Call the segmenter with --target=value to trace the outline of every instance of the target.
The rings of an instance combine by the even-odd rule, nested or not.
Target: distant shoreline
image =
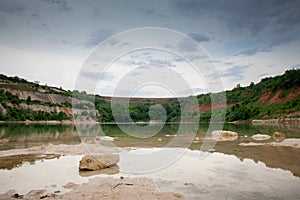
[[[259,120],[252,120],[252,124],[255,125],[273,125],[290,124],[296,124],[294,125],[298,124],[299,126],[300,122],[300,118],[281,118],[277,119],[273,119]]]
[[[129,122],[118,123],[114,122],[105,122],[85,121],[80,121],[64,120],[60,121],[56,120],[44,121],[46,120],[36,121],[32,121],[28,120],[24,121],[0,121],[0,124],[33,124],[54,125],[65,125],[86,124],[101,124],[106,125],[125,124],[123,125],[129,124],[127,125],[134,124],[144,125],[153,124],[196,124],[194,123],[205,124],[211,123],[218,124],[222,123],[227,124],[241,124],[246,123],[244,124],[261,125],[282,125],[280,124],[300,125],[300,118],[281,118],[277,119],[266,119],[264,120],[258,119],[247,121],[243,121],[223,122],[191,122],[187,121],[179,122],[164,122],[166,123],[160,122],[137,122],[133,123]]]

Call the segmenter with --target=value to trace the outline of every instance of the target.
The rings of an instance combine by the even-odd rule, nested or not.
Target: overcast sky
[[[11,76],[19,76],[31,81],[37,80],[44,84],[73,89],[80,70],[89,56],[100,42],[115,34],[131,29],[146,27],[160,27],[174,30],[187,35],[196,41],[205,51],[220,74],[225,89],[231,89],[238,84],[245,86],[253,82],[258,82],[261,78],[281,74],[288,69],[299,67],[300,61],[300,1],[252,0],[246,1],[240,0],[234,1],[228,0],[224,1],[190,0],[142,1],[123,0],[117,1],[97,1],[31,0],[1,0],[0,5],[0,59],[1,73]],[[123,65],[115,66],[117,70],[111,69],[105,78],[106,90],[96,92],[106,95],[111,95],[110,83],[117,80],[122,67],[126,61],[128,66],[134,62],[134,66],[146,66],[142,59],[136,60],[131,56],[131,63],[123,59]],[[159,66],[176,67],[176,59],[161,54],[157,59],[166,58],[159,61]],[[85,76],[95,80],[95,75],[91,72],[83,72]],[[191,86],[199,92],[205,92],[208,88]],[[157,64],[154,53],[151,58],[149,65]],[[148,88],[149,95],[155,95],[156,88]],[[180,46],[190,51],[188,46]],[[213,79],[214,75],[203,79]],[[139,70],[140,75],[145,71]]]

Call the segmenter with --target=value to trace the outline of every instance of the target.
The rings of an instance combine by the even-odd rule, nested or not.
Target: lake
[[[189,132],[185,133],[187,138],[191,135],[193,137],[188,149],[177,147],[172,148],[168,146],[174,139],[180,128],[180,124],[165,124],[157,134],[150,137],[136,137],[124,133],[117,125],[109,124],[101,125],[101,133],[99,128],[92,125],[77,126],[72,125],[10,124],[0,124],[0,139],[6,138],[10,141],[0,145],[0,150],[18,149],[38,146],[50,143],[74,145],[94,140],[96,134],[109,136],[115,139],[108,144],[117,147],[134,147],[129,151],[121,151],[120,156],[120,162],[115,170],[83,173],[78,171],[78,164],[82,156],[32,155],[25,155],[6,158],[0,158],[0,193],[4,193],[10,189],[14,189],[23,194],[33,189],[44,188],[52,192],[58,190],[62,193],[69,191],[61,186],[69,182],[82,183],[93,177],[113,176],[117,178],[121,176],[130,177],[147,177],[153,179],[161,191],[171,190],[183,193],[187,198],[196,199],[202,198],[225,199],[300,199],[300,148],[265,145],[259,146],[240,146],[239,143],[253,142],[252,135],[259,134],[273,135],[276,131],[284,133],[287,138],[300,138],[300,127],[287,125],[274,126],[243,124],[225,124],[223,129],[237,132],[239,136],[237,140],[228,142],[218,142],[212,146],[209,152],[202,151],[205,134],[209,128],[209,124],[200,124],[195,133]],[[157,124],[152,124],[149,130],[157,130]],[[191,124],[185,124],[185,130],[189,130]],[[272,136],[269,140],[260,142],[274,142]],[[149,167],[138,170],[140,165]],[[124,125],[129,131],[132,125]]]

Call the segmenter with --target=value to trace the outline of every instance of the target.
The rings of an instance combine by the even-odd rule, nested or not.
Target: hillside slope
[[[72,95],[75,95],[80,92],[75,91],[73,92],[64,90],[60,88],[51,87],[44,85],[40,85],[37,83],[32,83],[18,77],[8,77],[4,75],[0,75],[0,120],[9,121],[20,121],[29,120],[33,121],[48,120],[72,120],[75,112],[80,114],[84,112],[93,105],[90,101],[75,98],[73,102],[74,106],[72,111]],[[98,117],[99,117],[99,113],[96,113]]]
[[[33,83],[17,77],[8,77],[4,75],[0,75],[0,120],[13,121],[18,121],[31,120],[35,121],[44,120],[70,120],[74,119],[88,121],[95,117],[97,121],[108,122],[113,122],[114,120],[111,109],[111,98],[98,96],[89,95],[85,92],[73,91],[67,91],[59,88]],[[217,115],[226,113],[226,121],[231,121],[293,117],[300,117],[300,69],[293,69],[287,71],[282,75],[262,79],[258,84],[251,83],[248,87],[237,87],[232,90],[226,92],[226,102],[223,100],[215,100],[214,113]],[[149,110],[152,116],[159,118],[161,114],[161,110],[150,110],[150,107],[156,104],[161,104],[164,108],[166,112],[168,122],[174,122],[182,120],[192,121],[200,109],[200,120],[205,122],[211,120],[211,96],[216,96],[219,94],[202,94],[197,96],[199,107],[196,105],[191,105],[186,114],[181,117],[180,101],[189,101],[188,98],[179,99],[155,98],[148,99],[142,98],[137,98],[131,99],[129,108],[118,107],[117,114],[122,121],[129,122],[130,118],[134,121],[150,121]],[[72,96],[74,101],[72,110]],[[93,111],[94,106],[97,111]]]
[[[295,117],[300,117],[300,69],[293,69],[287,71],[282,75],[262,79],[258,84],[251,83],[248,87],[237,87],[230,91],[226,91],[226,96],[227,100],[226,107],[226,120],[231,121],[255,119],[268,119],[272,118]],[[206,118],[204,116],[203,120],[208,120],[209,116],[209,112],[210,99],[209,95],[199,95],[198,97],[200,106],[200,110]]]

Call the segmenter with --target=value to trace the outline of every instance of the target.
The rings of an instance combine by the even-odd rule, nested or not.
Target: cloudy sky
[[[76,83],[79,74],[95,82],[99,82],[98,70],[86,69],[82,70],[93,57],[99,43],[116,34],[133,29],[147,27],[159,27],[176,31],[182,33],[191,38],[202,48],[201,52],[195,50],[195,46],[185,44],[173,37],[173,41],[166,42],[162,36],[155,39],[163,42],[167,50],[174,52],[180,51],[182,57],[171,56],[163,53],[142,51],[124,56],[106,70],[102,86],[97,86],[97,91],[90,88],[90,92],[95,91],[104,95],[112,95],[112,87],[131,70],[138,70],[129,74],[133,76],[139,74],[140,78],[128,78],[123,80],[129,82],[135,80],[140,84],[145,73],[152,74],[159,68],[163,74],[168,74],[168,68],[176,69],[177,75],[183,75],[183,79],[188,79],[190,89],[199,92],[205,92],[211,90],[210,84],[217,78],[216,70],[220,75],[224,89],[231,89],[238,84],[245,86],[253,82],[258,82],[261,78],[281,74],[286,70],[292,68],[298,68],[300,64],[300,1],[281,1],[271,0],[267,1],[251,0],[247,1],[239,0],[235,1],[177,0],[155,1],[109,1],[43,0],[1,0],[0,5],[0,59],[1,73],[12,76],[19,76],[31,81],[39,80],[41,83],[71,89],[77,88]],[[197,78],[187,65],[180,64],[183,58],[189,61],[201,60],[203,51],[208,56],[213,69],[209,72],[201,72],[204,77],[197,83]],[[145,87],[141,94],[158,95],[162,96],[165,91],[157,89],[157,85],[153,87]],[[129,45],[126,41],[116,40],[110,53]],[[153,35],[146,32],[140,40],[153,39]],[[93,63],[104,64],[103,57]],[[182,89],[182,94],[188,95],[188,90]],[[152,68],[152,72],[145,70],[147,66]],[[165,77],[157,76],[156,81]],[[115,42],[112,37],[110,43]]]

